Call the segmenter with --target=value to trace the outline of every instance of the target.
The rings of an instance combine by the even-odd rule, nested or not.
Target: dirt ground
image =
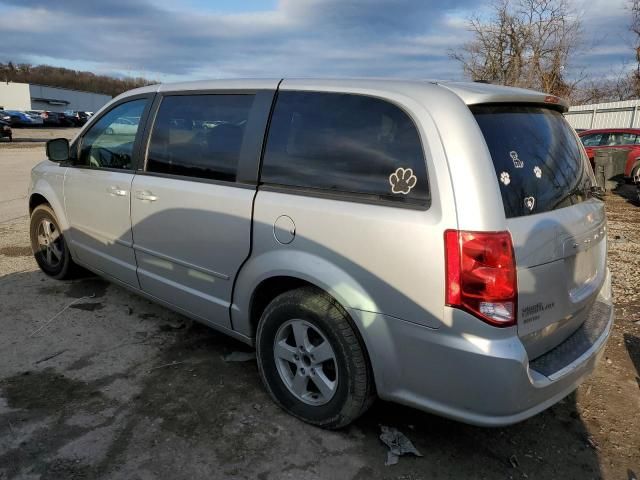
[[[626,186],[621,192],[608,195],[610,266],[613,272],[616,323],[603,360],[594,376],[564,401],[529,420],[507,428],[491,429],[473,427],[381,401],[353,425],[339,432],[327,432],[304,424],[283,413],[270,401],[260,383],[255,362],[225,362],[224,355],[247,350],[246,346],[94,277],[60,283],[39,273],[29,251],[26,217],[0,222],[0,479],[152,479],[241,478],[272,479],[491,479],[495,478],[564,479],[635,479],[640,473],[640,301],[638,283],[640,267],[640,206],[630,202],[632,190]],[[380,425],[395,426],[409,437],[424,457],[402,457],[396,466],[384,466],[386,449],[379,439]],[[15,149],[0,145],[0,167],[11,159]],[[33,164],[42,153],[40,145],[24,165]],[[0,188],[10,180],[1,175]]]

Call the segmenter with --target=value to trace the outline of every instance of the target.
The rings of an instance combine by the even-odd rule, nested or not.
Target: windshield
[[[526,105],[482,105],[471,107],[489,149],[499,183],[506,217],[510,218],[545,212],[573,205],[589,198],[593,184],[591,171],[573,131],[560,112],[543,107]]]

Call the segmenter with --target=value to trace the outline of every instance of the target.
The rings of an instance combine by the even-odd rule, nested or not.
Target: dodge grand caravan
[[[574,390],[595,368],[613,323],[604,211],[584,149],[561,113],[568,108],[560,99],[532,91],[481,84],[363,80],[284,80],[213,81],[149,86],[120,95],[92,117],[72,143],[60,138],[47,143],[47,160],[33,168],[29,198],[31,246],[40,268],[55,279],[69,278],[79,266],[256,347],[259,372],[267,391],[284,410],[307,422],[327,428],[343,427],[363,413],[376,396],[473,424],[495,427],[520,421],[552,405]]]

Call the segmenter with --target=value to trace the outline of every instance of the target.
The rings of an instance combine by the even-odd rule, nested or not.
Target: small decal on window
[[[533,196],[529,196],[524,199],[524,203],[525,207],[532,211],[535,205],[535,199]]]
[[[392,188],[392,192],[396,194],[408,194],[415,186],[417,182],[417,177],[413,173],[411,167],[406,169],[401,167],[389,176],[389,182]]]
[[[536,165],[533,170],[533,171],[535,175],[538,179],[541,178],[542,174],[542,171],[539,166]]]
[[[518,153],[515,151],[510,151],[509,154],[512,159],[515,168],[523,168],[524,166],[524,162],[518,158]]]
[[[508,172],[502,172],[500,175],[500,180],[505,186],[510,184],[510,176]]]

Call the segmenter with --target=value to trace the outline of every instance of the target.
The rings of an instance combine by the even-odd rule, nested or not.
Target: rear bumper
[[[380,397],[467,423],[483,426],[501,426],[516,423],[532,416],[551,406],[569,394],[592,373],[601,357],[613,324],[613,310],[610,299],[601,295],[590,313],[592,323],[587,322],[562,344],[535,361],[530,362],[523,346],[513,329],[499,330],[487,326],[467,313],[451,309],[451,327],[437,330],[383,315],[364,312],[351,312],[359,325],[369,352]],[[578,340],[588,338],[592,342],[585,348]],[[545,372],[536,371],[536,365]]]

